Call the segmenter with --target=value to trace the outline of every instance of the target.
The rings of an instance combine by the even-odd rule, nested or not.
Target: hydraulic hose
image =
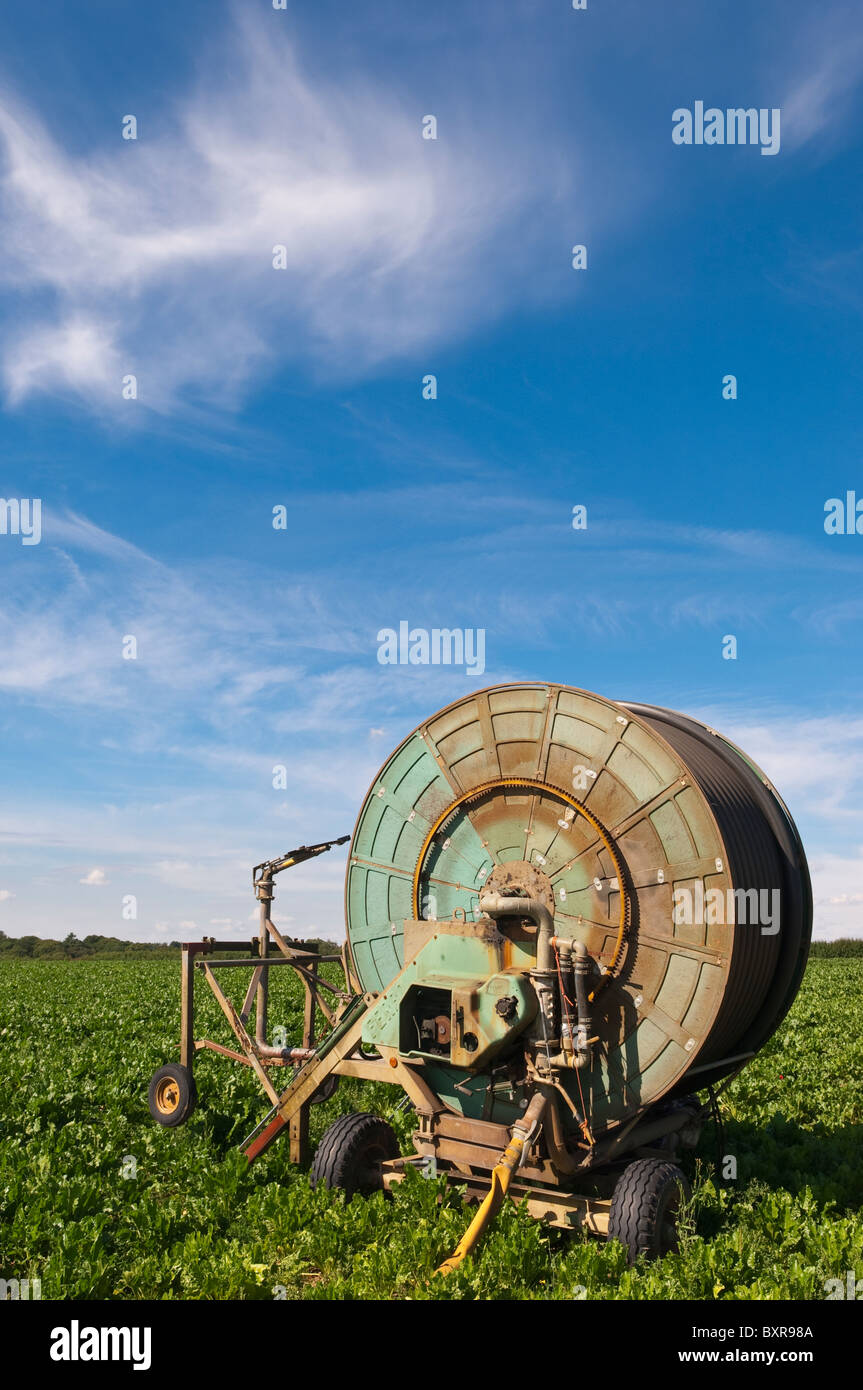
[[[592,1016],[590,1010],[587,977],[591,968],[591,962],[584,943],[575,940],[573,944],[576,999],[578,1018],[575,1048],[579,1064],[583,1065],[590,1055],[591,1045]]]
[[[559,1063],[568,1067],[579,1069],[587,1065],[591,1058],[593,1042],[597,1040],[591,1037],[593,1022],[588,979],[593,964],[584,942],[553,936],[551,940],[551,947],[559,953],[559,973],[563,1022],[561,1030],[562,1049]],[[573,991],[577,1020],[574,1039],[570,1033],[570,1020],[566,1001],[572,1001]]]
[[[542,1123],[547,1103],[547,1097],[538,1092],[532,1099],[523,1117],[513,1125],[511,1139],[492,1172],[490,1189],[453,1255],[438,1268],[437,1274],[447,1275],[459,1267],[465,1258],[474,1251],[489,1225],[500,1209],[506,1196],[513,1174],[523,1162],[529,1142]]]
[[[553,1088],[549,1086],[546,1092],[548,1103],[548,1109],[544,1119],[543,1131],[550,1158],[553,1165],[559,1172],[567,1176],[572,1176],[584,1166],[584,1156],[575,1156],[569,1151],[556,1097]]]

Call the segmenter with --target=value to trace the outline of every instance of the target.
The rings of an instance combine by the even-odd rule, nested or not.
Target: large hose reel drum
[[[483,920],[480,898],[495,894],[541,901],[553,915],[556,939],[584,943],[589,957],[590,1024],[595,1037],[589,1066],[561,1077],[572,1107],[563,1107],[566,1126],[575,1134],[582,1115],[598,1137],[659,1101],[689,1094],[723,1078],[756,1052],[777,1028],[800,986],[811,935],[811,892],[804,851],[788,810],[762,772],[732,743],[697,721],[660,707],[616,702],[581,690],[551,684],[507,684],[468,695],[429,718],[394,751],[374,781],[357,819],[347,871],[346,918],[353,965],[365,991],[381,996],[405,965],[405,933],[446,923],[450,933]],[[466,1116],[512,1124],[524,1102],[505,1074],[505,1056],[482,1070],[438,1056],[425,1058],[423,1075],[449,1108]],[[496,923],[506,940],[510,970],[535,963],[536,927],[513,918]]]

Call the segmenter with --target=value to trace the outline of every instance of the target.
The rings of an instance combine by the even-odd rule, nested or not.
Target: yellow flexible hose
[[[490,1189],[453,1255],[442,1264],[436,1272],[444,1276],[453,1272],[477,1246],[485,1231],[500,1209],[506,1196],[513,1174],[522,1162],[525,1145],[530,1142],[543,1118],[547,1103],[547,1097],[538,1093],[533,1098],[523,1118],[514,1128],[514,1132],[506,1149],[492,1172]]]
[[[453,1255],[440,1266],[436,1273],[445,1275],[454,1271],[477,1246],[487,1227],[498,1213],[506,1195],[513,1172],[518,1167],[525,1140],[516,1136],[509,1144],[500,1161],[492,1171],[489,1191]]]

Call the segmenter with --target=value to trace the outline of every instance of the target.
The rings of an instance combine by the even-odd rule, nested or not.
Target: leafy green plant
[[[341,1193],[311,1189],[306,1174],[289,1164],[287,1146],[276,1145],[250,1170],[236,1147],[268,1108],[252,1072],[207,1054],[197,1060],[198,1108],[186,1126],[171,1132],[152,1125],[145,1093],[151,1072],[178,1054],[179,983],[176,959],[90,960],[0,960],[0,1048],[4,1073],[0,1128],[0,1276],[41,1279],[45,1299],[573,1299],[706,1299],[821,1299],[826,1279],[863,1271],[863,1166],[859,1161],[863,1123],[863,960],[831,958],[810,961],[801,994],[780,1031],[724,1093],[725,1151],[737,1159],[737,1181],[722,1183],[715,1173],[715,1135],[708,1125],[690,1172],[694,1191],[682,1224],[680,1250],[653,1265],[627,1266],[621,1246],[549,1229],[508,1203],[475,1256],[444,1282],[434,1271],[457,1244],[469,1220],[457,1190],[411,1169],[392,1195],[345,1203]],[[397,1088],[344,1079],[331,1100],[312,1109],[313,1144],[337,1115],[358,1108],[377,1112],[393,1123],[404,1151],[410,1151],[414,1117]],[[302,988],[283,970],[272,983],[271,1018],[300,1038]],[[224,1037],[224,1022],[214,999],[200,990],[199,1029],[214,1037]]]

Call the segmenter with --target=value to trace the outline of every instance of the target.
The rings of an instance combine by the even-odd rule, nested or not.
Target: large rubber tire
[[[310,1177],[313,1186],[321,1185],[344,1190],[347,1201],[355,1194],[368,1195],[382,1187],[381,1163],[385,1160],[397,1157],[399,1153],[398,1143],[394,1132],[389,1124],[375,1115],[359,1112],[353,1112],[339,1117],[326,1131],[316,1152]]]
[[[148,1101],[151,1116],[159,1124],[165,1127],[176,1127],[184,1123],[193,1113],[197,1099],[195,1083],[191,1071],[180,1064],[171,1064],[156,1071],[149,1084]]]
[[[634,1160],[627,1166],[614,1188],[609,1221],[608,1239],[616,1238],[627,1248],[630,1264],[643,1254],[650,1260],[677,1250],[677,1218],[681,1202],[690,1196],[690,1187],[684,1173],[675,1165],[663,1159],[646,1158]]]

